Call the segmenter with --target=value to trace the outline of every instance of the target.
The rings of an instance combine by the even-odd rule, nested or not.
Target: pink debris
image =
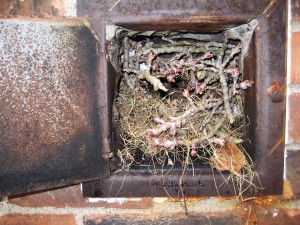
[[[238,83],[238,87],[240,87],[242,89],[247,89],[247,88],[252,86],[254,83],[254,81],[245,80],[239,84]]]
[[[197,156],[197,150],[194,146],[191,150],[190,155],[193,157]]]

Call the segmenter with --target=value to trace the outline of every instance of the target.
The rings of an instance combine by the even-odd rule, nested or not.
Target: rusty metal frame
[[[256,0],[250,1],[234,0],[214,1],[206,0],[190,1],[176,1],[172,0],[162,1],[124,0],[117,3],[110,1],[101,1],[93,0],[89,1],[79,0],[77,4],[78,16],[88,16],[96,32],[99,36],[101,53],[99,74],[104,81],[101,85],[103,92],[107,95],[101,104],[105,107],[102,116],[102,128],[107,132],[105,139],[112,134],[111,118],[111,110],[114,93],[114,77],[117,72],[108,67],[109,63],[105,56],[107,50],[105,40],[105,24],[109,22],[132,30],[188,30],[199,31],[207,33],[219,31],[229,27],[246,23],[253,19],[257,19],[259,23],[252,40],[249,53],[244,62],[244,77],[255,80],[255,87],[246,94],[246,114],[251,122],[247,129],[249,141],[245,146],[253,160],[255,172],[259,175],[262,188],[256,195],[282,194],[283,178],[284,138],[284,117],[285,113],[284,90],[286,81],[285,60],[286,32],[286,1],[266,1]],[[177,196],[179,191],[178,182],[180,171],[173,171],[171,175],[163,176],[150,174],[145,170],[132,170],[127,172],[112,173],[110,178],[83,184],[83,191],[85,196],[110,197],[118,196],[122,197],[139,196]],[[200,196],[233,195],[230,185],[219,188],[219,193],[214,186],[223,182],[222,175],[211,171],[207,168],[197,168],[194,175],[188,174],[186,178],[185,196]],[[109,140],[101,147],[110,151]],[[249,190],[248,195],[255,194]]]

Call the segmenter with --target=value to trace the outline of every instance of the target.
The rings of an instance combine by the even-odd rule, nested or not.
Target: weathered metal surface
[[[182,190],[179,181],[182,174],[182,169],[174,169],[166,175],[162,175],[162,171],[156,169],[156,175],[153,170],[152,173],[146,169],[132,169],[129,171],[123,171],[115,174],[109,179],[105,179],[84,183],[83,193],[84,197],[91,197],[89,196],[109,198],[110,197],[145,197],[149,196],[156,197],[166,196],[181,197],[183,193],[186,197],[194,197],[201,196],[210,190],[210,195],[214,196],[218,195],[235,195],[233,185],[222,185],[224,178],[216,174],[215,181],[216,183],[211,182],[211,170],[208,166],[201,168],[197,168],[193,171],[195,175],[192,175],[192,170],[183,177],[182,185],[183,189]],[[215,185],[220,186],[218,191],[216,190]],[[225,176],[229,175],[228,172]]]
[[[102,177],[108,173],[108,167],[101,154],[99,137],[100,127],[98,104],[98,96],[96,88],[98,57],[97,52],[97,41],[87,26],[81,20],[48,20],[26,19],[0,19],[0,26],[0,131],[0,195],[4,195],[47,188]]]
[[[231,27],[245,23],[257,18],[259,25],[250,44],[249,52],[244,61],[244,78],[255,81],[255,87],[246,92],[246,107],[245,111],[250,121],[247,131],[250,142],[245,145],[246,149],[253,159],[255,172],[258,173],[263,189],[258,194],[262,195],[269,194],[280,194],[282,190],[283,179],[284,131],[284,102],[280,96],[270,97],[268,90],[275,80],[283,87],[285,86],[285,53],[286,1],[264,1],[256,0],[252,1],[230,0],[218,1],[202,0],[194,1],[190,0],[184,1],[177,1],[171,0],[163,1],[155,0],[151,1],[137,0],[107,1],[91,0],[92,1],[77,0],[77,12],[79,16],[90,16],[95,31],[100,35],[100,46],[101,54],[106,55],[105,30],[105,24],[110,22],[129,29],[138,30],[179,30],[200,31],[205,33],[221,31]],[[116,179],[119,185],[123,180],[128,187],[119,191],[117,196],[159,196],[167,196],[162,182],[155,176],[149,176],[145,178],[142,171],[138,172],[129,171],[126,176],[114,175],[109,179],[83,185],[84,192],[91,196],[101,192],[101,196],[107,196],[107,187]],[[196,195],[203,196],[216,195],[214,184],[214,179],[221,180],[222,176],[216,173],[209,172],[204,177],[207,188],[198,189],[190,192],[192,196]],[[103,66],[99,73],[104,77],[108,84],[113,85],[110,73],[107,67],[108,61],[104,57],[98,62]],[[107,97],[102,99],[103,111],[107,114],[106,118],[110,119],[109,111],[111,107],[111,100]],[[111,138],[112,131],[110,122],[105,119],[106,137]],[[114,89],[106,89],[105,95],[114,96]],[[185,180],[198,180],[188,175]],[[232,195],[232,193],[224,191],[221,195]],[[203,175],[204,168],[199,168],[199,173]],[[177,181],[181,175],[180,170],[177,174]],[[104,147],[108,153],[109,144]],[[117,195],[116,193],[109,193],[112,197]],[[146,186],[150,191],[145,193]],[[134,192],[130,187],[136,187]],[[280,95],[284,94],[281,90]],[[184,194],[189,195],[188,191]]]

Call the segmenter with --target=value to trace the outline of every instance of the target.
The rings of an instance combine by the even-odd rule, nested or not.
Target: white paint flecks
[[[292,21],[291,23],[290,21],[291,28],[291,32],[300,32],[300,22],[298,21]]]
[[[107,24],[105,29],[106,31],[106,40],[108,41],[112,39],[115,35],[117,28],[117,26],[111,24]]]
[[[121,204],[125,202],[137,202],[142,201],[142,198],[87,198],[87,201],[91,203],[104,202],[110,203],[114,203]]]
[[[153,202],[160,204],[165,202],[165,200],[166,202],[168,198],[156,197],[154,199],[153,197]]]
[[[288,87],[289,92],[292,93],[300,93],[300,84],[289,84]]]
[[[66,17],[76,17],[77,14],[76,9],[76,0],[63,0],[64,4],[64,8],[65,12],[64,13]]]

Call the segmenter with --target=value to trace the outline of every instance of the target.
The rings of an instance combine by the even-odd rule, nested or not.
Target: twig
[[[212,138],[215,134],[221,127],[223,124],[225,120],[225,117],[223,117],[215,127],[213,131],[207,136],[202,137],[194,139],[190,141],[190,146],[196,146],[197,143],[200,143],[208,139]]]
[[[168,47],[154,48],[149,49],[145,49],[145,48],[140,51],[142,55],[143,54],[145,55],[147,54],[152,50],[156,55],[170,53],[176,53],[180,52],[189,53],[187,52],[194,53],[202,53],[206,51],[206,49],[203,45],[203,47],[198,47],[192,48],[189,46],[172,46]]]
[[[129,40],[127,36],[126,37],[125,36],[123,40],[124,48],[124,55],[123,53],[124,57],[124,61],[123,65],[126,69],[128,67],[128,63],[129,47],[129,43],[128,39]]]
[[[218,72],[220,79],[220,83],[222,84],[222,88],[224,103],[225,108],[227,116],[230,121],[230,123],[233,123],[234,121],[234,116],[233,116],[229,101],[229,94],[228,86],[224,73],[224,69],[225,68],[221,67]]]
[[[229,62],[234,56],[236,54],[240,52],[241,44],[238,44],[237,46],[233,48],[231,53],[222,63],[222,59],[224,55],[226,49],[224,47],[221,53],[218,57],[217,65],[219,68],[218,74],[220,78],[220,83],[222,84],[222,88],[224,103],[225,108],[227,116],[231,124],[232,123],[234,122],[234,118],[230,105],[229,100],[230,102],[228,84],[226,79],[225,77],[224,70],[226,66]]]
[[[121,0],[117,0],[112,6],[109,10],[110,11],[111,11],[119,4]]]
[[[200,111],[200,108],[198,108],[194,106],[195,107],[191,107],[187,110],[180,116],[176,117],[170,117],[171,121],[171,122],[160,121],[160,126],[156,128],[152,128],[147,130],[147,134],[149,135],[156,136],[160,135],[161,133],[166,131],[170,129],[173,134],[176,134],[176,128],[178,128],[182,126],[186,123],[186,119],[191,116]]]

